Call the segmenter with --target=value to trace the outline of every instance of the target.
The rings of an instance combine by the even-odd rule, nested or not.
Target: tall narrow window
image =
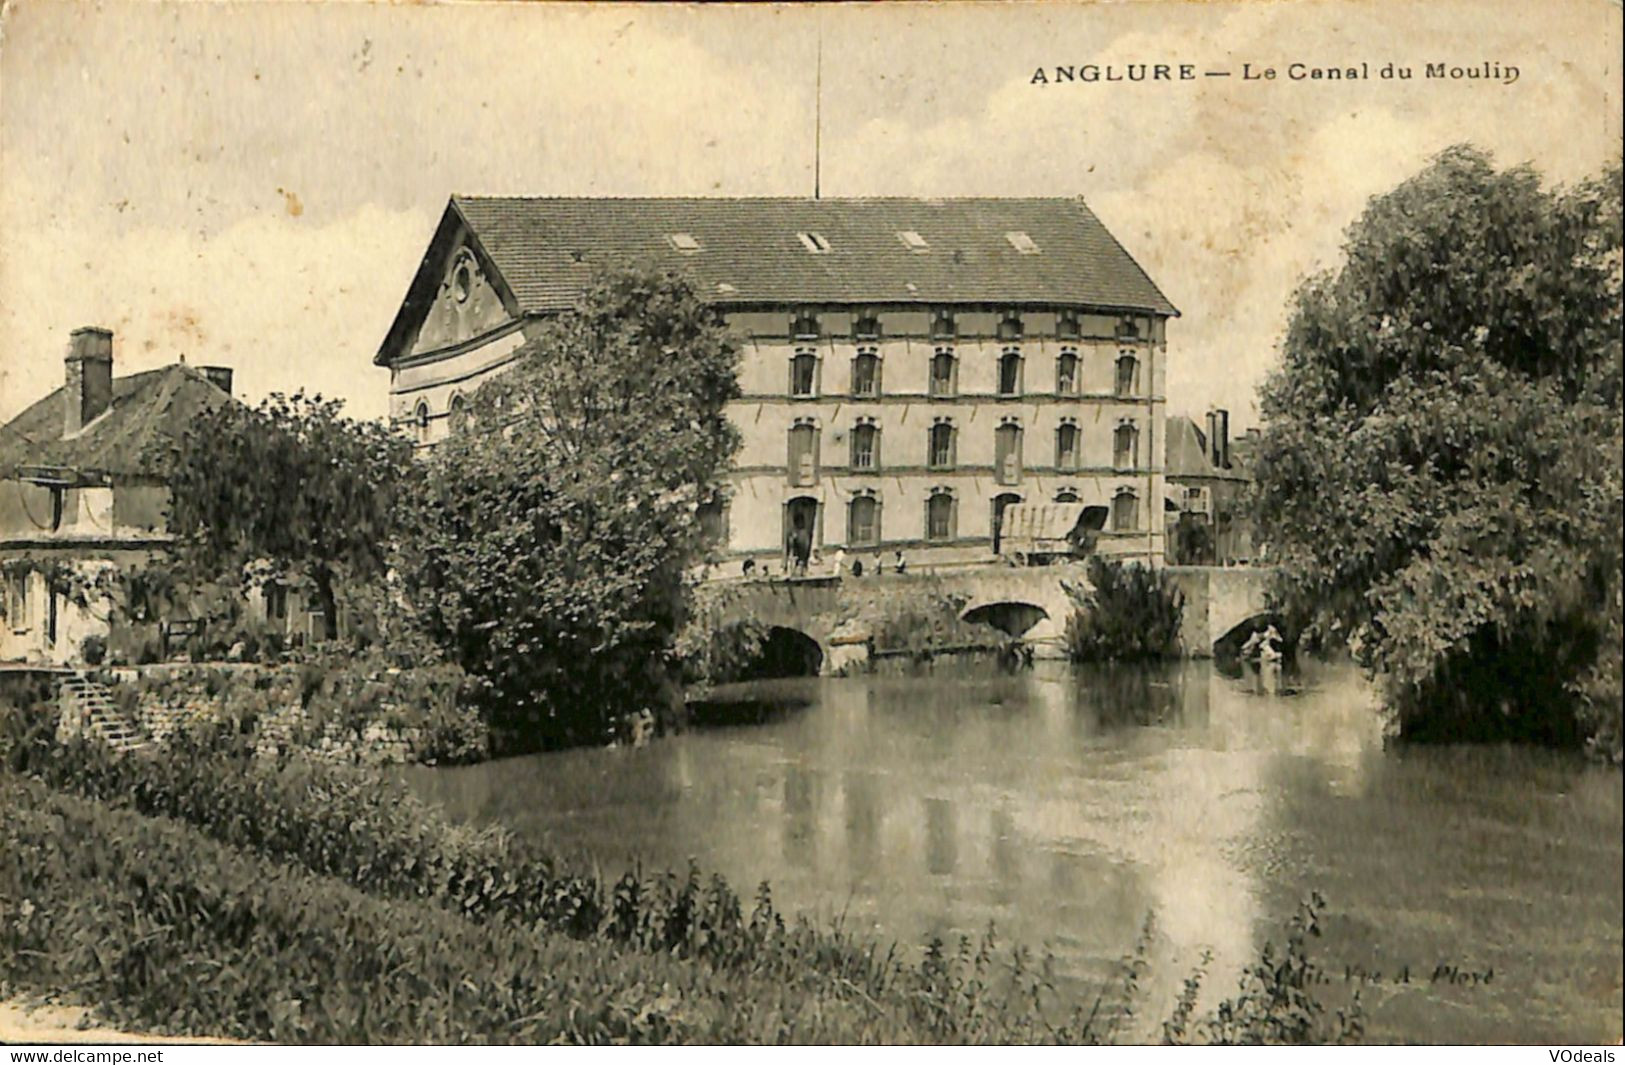
[[[995,436],[995,478],[997,483],[1013,485],[1019,483],[1021,474],[1022,429],[1019,425],[1012,423],[1004,423],[997,428]]]
[[[266,615],[268,619],[285,622],[288,614],[288,606],[287,585],[279,581],[272,581],[264,586],[264,595]]]
[[[1132,353],[1126,352],[1121,352],[1116,362],[1116,395],[1133,395],[1136,391],[1137,365],[1138,361]]]
[[[933,541],[944,541],[953,539],[955,535],[955,500],[951,493],[938,488],[929,498],[927,504],[927,539]]]
[[[1005,348],[1000,358],[999,365],[998,394],[1002,396],[1012,396],[1019,395],[1021,391],[1022,367],[1022,357],[1018,348]]]
[[[1057,360],[1056,375],[1056,391],[1060,396],[1074,396],[1079,394],[1079,360],[1075,350],[1068,348],[1062,350]]]
[[[871,421],[862,421],[853,428],[851,436],[851,468],[856,471],[873,471],[879,468],[879,428]]]
[[[466,428],[468,421],[467,401],[463,395],[459,394],[453,396],[449,405],[449,422],[450,430],[454,433],[460,433]]]
[[[6,576],[6,607],[9,627],[15,632],[25,631],[29,627],[28,616],[28,583],[32,574],[27,570],[20,570]]]
[[[1080,432],[1076,423],[1066,422],[1058,426],[1056,438],[1056,466],[1060,471],[1076,471],[1079,467],[1079,444]]]
[[[1118,492],[1113,501],[1112,512],[1112,522],[1113,530],[1119,532],[1128,532],[1137,531],[1139,527],[1138,500],[1132,490],[1124,489]]]
[[[417,405],[414,412],[413,423],[417,440],[420,444],[429,442],[430,424],[430,412],[426,401],[420,401]]]
[[[847,542],[849,546],[874,546],[880,542],[880,503],[871,491],[856,495],[850,502],[848,508],[848,521]]]
[[[64,519],[66,489],[58,484],[49,488],[51,503],[50,530],[54,532],[60,530]]]
[[[808,398],[816,396],[818,359],[812,349],[798,349],[791,360],[791,396],[799,398]]]
[[[880,395],[880,360],[875,348],[860,348],[852,364],[852,395],[862,397],[873,397]]]
[[[956,465],[955,428],[952,423],[944,421],[934,424],[930,431],[928,464],[933,469],[951,469]]]
[[[1113,464],[1117,469],[1131,469],[1138,466],[1138,429],[1130,422],[1122,422],[1114,432]]]
[[[930,394],[934,397],[947,397],[955,394],[957,360],[950,347],[938,347],[932,357],[930,379]]]
[[[788,475],[790,484],[797,486],[810,486],[816,483],[818,476],[818,462],[819,434],[816,425],[808,422],[801,422],[792,427],[789,433]]]

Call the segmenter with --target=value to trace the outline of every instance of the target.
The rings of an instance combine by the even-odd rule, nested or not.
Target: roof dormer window
[[[811,231],[802,231],[797,233],[798,238],[809,253],[814,254],[827,254],[832,250],[829,242],[822,234]]]
[[[917,253],[923,253],[929,251],[929,244],[919,232],[911,230],[897,232],[898,238],[908,250]]]
[[[1039,254],[1041,250],[1026,231],[1010,231],[1005,233],[1005,238],[1015,250],[1021,254],[1028,255]]]
[[[683,232],[669,234],[667,238],[672,247],[678,252],[686,254],[693,254],[701,250],[701,244],[692,234]]]

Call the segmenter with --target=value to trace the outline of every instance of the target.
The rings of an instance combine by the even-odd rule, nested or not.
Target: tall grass
[[[164,1031],[298,1041],[1069,1042],[1107,1042],[1125,1038],[1125,1021],[1139,1011],[1149,925],[1120,982],[1087,996],[1057,986],[1051,962],[1019,947],[1001,949],[993,936],[928,945],[921,959],[830,922],[782,914],[764,883],[747,904],[717,875],[628,872],[612,880],[569,868],[501,830],[472,830],[449,823],[439,811],[363,770],[246,758],[227,736],[182,736],[160,757],[120,756],[87,742],[58,746],[37,730],[8,728],[0,797],[8,816],[0,833],[0,982],[103,1002],[114,1020]],[[1323,1029],[1279,1025],[1268,1006],[1238,1006],[1207,1029],[1229,1040],[1319,1039]],[[1269,990],[1263,974],[1239,1000],[1250,1004]],[[190,986],[230,970],[220,991]],[[470,991],[453,975],[478,966]],[[1172,1032],[1194,1031],[1188,1008]],[[1267,952],[1258,973],[1281,968]],[[424,1004],[409,1008],[415,987]]]

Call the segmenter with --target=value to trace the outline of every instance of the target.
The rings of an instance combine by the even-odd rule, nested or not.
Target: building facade
[[[1256,561],[1257,553],[1247,498],[1253,479],[1243,455],[1232,447],[1227,410],[1208,411],[1205,431],[1187,417],[1168,418],[1165,472],[1169,487],[1168,501],[1173,508],[1167,515],[1168,561],[1186,565],[1237,565]]]
[[[126,597],[126,612],[115,611],[110,589],[119,575],[134,573],[173,546],[166,522],[170,496],[158,461],[198,416],[232,400],[233,372],[224,366],[193,367],[182,363],[120,377],[114,376],[113,333],[90,326],[73,332],[64,361],[64,383],[0,427],[0,663],[75,665],[84,660],[87,639],[100,639],[110,662],[164,654],[172,628],[179,631],[194,620],[187,605],[157,592]],[[297,588],[274,587],[249,591],[247,610],[290,636],[318,628]]]
[[[454,430],[472,389],[517,358],[529,326],[570,307],[595,265],[619,259],[677,269],[724,317],[741,345],[740,395],[729,411],[743,438],[724,502],[697,517],[716,526],[726,559],[777,567],[801,554],[896,557],[929,567],[983,563],[997,556],[1003,511],[1015,503],[1084,503],[1102,552],[1158,561],[1165,555],[1162,470],[1168,319],[1178,312],[1079,200],[673,200],[452,198],[376,362],[390,369],[390,414],[427,448]]]

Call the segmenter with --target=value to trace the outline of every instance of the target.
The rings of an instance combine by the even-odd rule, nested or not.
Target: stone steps
[[[144,748],[151,745],[151,739],[117,709],[107,688],[78,671],[62,680],[59,693],[62,707],[62,716],[59,726],[59,736],[87,735],[100,740],[116,751],[125,752]]]

